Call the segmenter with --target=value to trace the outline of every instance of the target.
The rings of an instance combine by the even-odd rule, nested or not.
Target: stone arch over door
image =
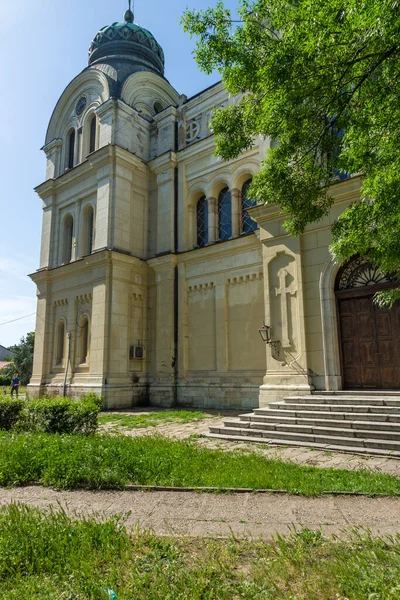
[[[336,391],[342,389],[341,365],[340,359],[339,338],[335,291],[335,280],[340,267],[341,266],[334,261],[333,257],[329,257],[325,264],[321,273],[319,285],[322,327],[323,348],[325,375],[325,389],[329,391]]]
[[[400,389],[400,303],[395,303],[391,309],[379,307],[373,300],[375,293],[383,289],[392,288],[399,285],[398,276],[390,273],[384,274],[371,264],[367,257],[359,256],[349,261],[338,270],[335,280],[335,291],[339,337],[342,383],[344,389]]]

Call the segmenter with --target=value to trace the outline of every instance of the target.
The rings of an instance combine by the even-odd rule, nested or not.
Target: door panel
[[[348,389],[366,388],[375,389],[400,389],[400,303],[396,303],[392,309],[382,309],[373,303],[373,296],[370,292],[368,295],[342,298],[338,300],[338,309],[341,343],[343,386]]]

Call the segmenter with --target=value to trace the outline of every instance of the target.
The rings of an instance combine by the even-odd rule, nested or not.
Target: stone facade
[[[310,227],[298,238],[288,237],[283,228],[284,217],[274,205],[246,205],[245,189],[269,148],[269,140],[257,139],[253,148],[230,162],[221,162],[214,154],[214,140],[209,125],[212,108],[235,102],[219,83],[188,99],[177,92],[153,66],[137,66],[132,57],[129,66],[103,56],[78,75],[65,89],[51,117],[44,148],[47,157],[46,180],[36,189],[44,204],[40,268],[31,276],[38,288],[38,301],[34,366],[29,391],[32,395],[66,393],[75,397],[91,389],[103,396],[109,409],[143,404],[251,408],[291,393],[308,393],[315,389],[341,389],[339,346],[333,283],[337,270],[329,256],[330,226],[342,209],[358,196],[358,176],[335,184],[335,202],[330,217]],[[272,344],[265,345],[258,332],[264,321],[272,327]],[[124,28],[130,23],[117,24],[119,37],[125,41]],[[135,29],[135,53],[141,34]]]

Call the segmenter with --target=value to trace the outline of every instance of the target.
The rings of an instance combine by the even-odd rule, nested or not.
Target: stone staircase
[[[359,453],[374,455],[388,455],[400,458],[400,393],[392,392],[356,392],[319,392],[305,396],[290,396],[279,402],[271,402],[268,406],[256,409],[251,413],[240,415],[238,419],[225,419],[224,425],[210,427],[209,437],[229,440],[310,447],[326,450]]]

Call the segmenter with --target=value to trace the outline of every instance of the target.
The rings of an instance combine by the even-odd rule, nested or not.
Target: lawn
[[[336,491],[359,492],[369,495],[379,494],[400,495],[400,479],[368,470],[352,471],[301,466],[277,460],[268,459],[255,453],[227,452],[197,446],[195,440],[173,440],[159,436],[142,436],[133,438],[122,435],[70,435],[0,432],[0,486],[22,485],[34,481],[59,488],[120,489],[128,484],[170,486],[211,486],[219,488],[240,487],[255,489],[266,489],[285,490],[290,493],[310,496],[317,495],[324,491]]]
[[[158,412],[151,412],[144,414],[108,413],[99,415],[99,425],[110,424],[114,426],[124,427],[132,429],[137,428],[143,428],[154,427],[160,424],[169,423],[183,423],[195,422],[204,419],[214,417],[219,415],[211,415],[205,412],[186,410],[167,410]]]
[[[52,599],[97,600],[112,598],[119,600],[340,600],[394,600],[400,597],[400,536],[391,539],[373,538],[366,532],[354,532],[346,540],[325,539],[319,531],[300,530],[287,537],[278,537],[272,544],[260,541],[182,539],[158,537],[147,532],[136,531],[129,535],[120,517],[102,522],[92,518],[78,520],[67,516],[63,511],[46,512],[17,505],[0,508],[0,598],[10,600]]]

